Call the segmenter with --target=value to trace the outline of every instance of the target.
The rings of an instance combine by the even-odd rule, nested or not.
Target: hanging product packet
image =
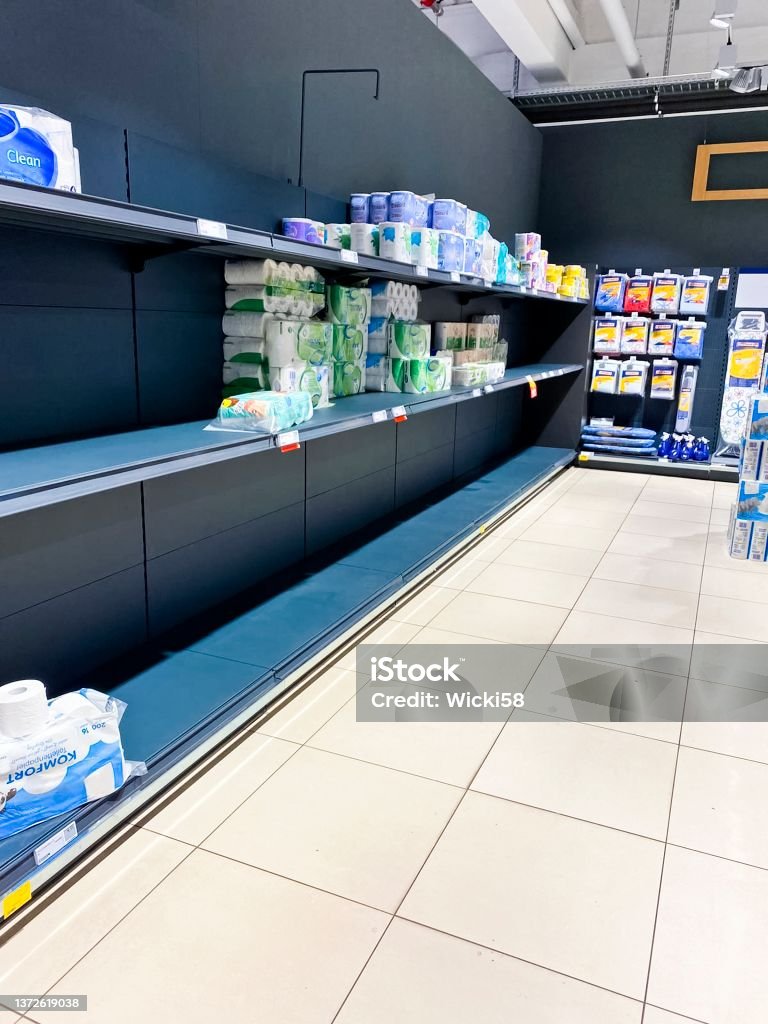
[[[623,319],[620,350],[624,354],[645,354],[647,350],[647,345],[650,320],[633,313],[632,317]]]
[[[595,298],[595,309],[600,312],[621,312],[623,308],[625,291],[628,279],[626,274],[618,274],[613,271],[608,274],[600,276],[597,283]]]
[[[631,312],[646,313],[650,311],[651,296],[653,285],[653,277],[639,273],[629,279],[626,289],[624,304],[624,312]]]
[[[647,351],[649,355],[672,356],[674,351],[677,321],[665,319],[660,319],[651,322]]]
[[[651,303],[651,311],[658,313],[675,314],[679,312],[681,285],[681,275],[672,274],[669,270],[665,270],[663,274],[654,274],[654,282]]]
[[[683,279],[679,310],[681,314],[707,314],[711,289],[714,280],[711,276],[701,275],[694,270],[694,274]]]
[[[594,352],[604,354],[616,354],[620,353],[621,335],[621,317],[599,317],[594,319],[594,331],[593,348]]]

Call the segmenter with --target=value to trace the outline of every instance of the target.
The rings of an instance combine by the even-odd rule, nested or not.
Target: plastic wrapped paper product
[[[313,406],[310,394],[304,391],[298,391],[291,393],[279,393],[271,391],[255,392],[223,399],[217,417],[206,429],[233,431],[246,431],[267,434],[273,434],[289,430],[311,419],[313,412]]]
[[[674,351],[677,321],[665,319],[660,319],[651,322],[647,351],[649,355],[672,356]]]
[[[682,279],[680,275],[672,274],[667,270],[660,274],[654,274],[654,282],[651,303],[651,310],[656,313],[669,314],[675,314],[679,312]]]
[[[331,223],[324,226],[324,242],[327,246],[338,249],[350,249],[351,245],[350,224]]]
[[[84,689],[47,701],[43,684],[37,680],[23,680],[0,687],[0,701],[3,730],[0,740],[0,840],[53,817],[70,813],[78,807],[114,794],[133,775],[143,774],[146,770],[143,764],[125,761],[119,727],[127,704],[92,689]]]
[[[369,217],[370,223],[376,225],[389,219],[388,211],[389,203],[389,192],[372,192],[369,196]]]
[[[350,226],[350,248],[362,255],[378,256],[379,252],[379,226],[366,223],[359,223],[353,222]]]
[[[515,235],[515,255],[519,261],[532,261],[541,250],[541,235],[534,233],[519,233]]]
[[[710,276],[694,274],[683,278],[679,313],[684,314],[706,314],[708,310],[711,288],[714,279]]]
[[[411,262],[412,230],[409,224],[404,222],[387,221],[379,223],[379,255],[383,258],[406,263]]]
[[[348,362],[358,362],[364,359],[367,351],[368,343],[368,330],[366,326],[353,327],[334,324],[333,329],[332,357],[335,361]]]
[[[319,222],[303,217],[287,217],[282,219],[282,234],[289,238],[313,244],[324,244],[324,225]]]
[[[438,234],[438,269],[447,272],[463,272],[465,256],[465,241],[464,236],[454,231],[440,230]]]
[[[411,260],[416,265],[434,269],[438,269],[438,245],[439,237],[437,231],[431,228],[419,227],[412,230]]]
[[[651,295],[654,281],[651,276],[639,274],[629,278],[626,287],[623,307],[625,312],[646,313],[650,311],[651,303]]]
[[[595,309],[600,312],[623,312],[625,291],[628,280],[627,274],[619,274],[612,272],[598,278],[595,296]]]
[[[431,324],[410,323],[402,321],[393,321],[388,324],[388,353],[391,358],[398,358],[413,359],[424,358],[429,355],[431,346]]]
[[[456,200],[436,198],[432,204],[431,227],[440,231],[456,232],[463,237],[466,231],[467,207]]]
[[[622,325],[620,349],[622,354],[645,354],[647,350],[648,335],[650,322],[648,318],[633,315],[623,319]]]
[[[286,319],[272,321],[267,324],[265,353],[270,366],[287,366],[295,362],[320,365],[329,361],[332,352],[333,332],[331,324],[319,321],[306,321]]]
[[[467,332],[467,324],[458,322],[437,322],[433,325],[434,329],[434,342],[436,350],[460,350],[466,348]]]
[[[329,405],[330,391],[330,367],[326,365],[318,365],[297,362],[286,366],[269,365],[269,380],[272,391],[279,393],[286,393],[305,392],[310,396],[313,408],[324,408]]]
[[[675,396],[678,362],[673,359],[658,359],[653,361],[650,395],[651,398],[673,400]]]
[[[360,326],[369,324],[371,314],[371,290],[367,288],[352,288],[339,285],[329,285],[327,289],[327,301],[329,318],[333,324],[345,324],[351,326]]]
[[[366,389],[366,370],[365,355],[360,360],[339,361],[335,360],[332,364],[331,392],[333,397],[341,398],[361,393]]]
[[[358,193],[350,195],[350,219],[351,223],[359,223],[364,224],[369,223],[370,199],[370,194],[366,193]]]
[[[599,359],[594,361],[591,387],[591,391],[604,393],[615,394],[617,391],[618,382],[621,365],[620,360],[608,359]]]
[[[71,126],[69,122],[43,109],[11,105],[0,104],[0,178],[21,183],[71,192],[80,192],[78,155],[73,145]]]
[[[404,360],[402,391],[409,393],[417,393],[422,394],[449,390],[451,386],[452,372],[452,365],[449,359],[438,357]]]
[[[594,323],[593,352],[601,354],[616,354],[620,352],[622,329],[622,319],[618,317],[596,317]]]
[[[453,370],[452,381],[454,386],[474,387],[486,384],[490,382],[491,371],[489,369],[489,364],[470,363],[460,366],[454,366]]]
[[[707,323],[690,318],[685,321],[678,321],[677,325],[674,352],[675,358],[683,360],[697,360],[702,358],[704,338]]]

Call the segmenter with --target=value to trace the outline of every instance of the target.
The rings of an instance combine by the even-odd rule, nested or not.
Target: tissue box
[[[0,104],[0,177],[11,181],[80,193],[79,164],[72,140],[71,123],[43,109]]]

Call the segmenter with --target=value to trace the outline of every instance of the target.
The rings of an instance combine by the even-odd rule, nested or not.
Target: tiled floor
[[[372,639],[401,647],[410,643],[516,643],[516,669],[527,682],[525,708],[513,723],[357,723],[354,694],[368,683],[349,655],[209,767],[126,829],[126,839],[7,940],[0,956],[0,992],[88,993],[89,1014],[35,1013],[25,1019],[45,1024],[81,1018],[91,1024],[155,1021],[302,1024],[765,1024],[768,997],[768,727],[748,719],[768,698],[764,646],[768,641],[768,571],[732,561],[722,552],[732,485],[573,469],[414,597],[398,606]],[[586,690],[580,722],[569,722],[594,671],[584,655],[601,650],[607,676],[620,671],[649,699],[656,721],[603,719]],[[696,721],[687,709],[726,708],[725,722]],[[569,694],[556,689],[564,652],[569,660]],[[655,644],[652,664],[636,645]],[[725,657],[717,644],[738,644]]]

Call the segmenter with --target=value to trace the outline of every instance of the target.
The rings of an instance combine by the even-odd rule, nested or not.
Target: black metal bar
[[[380,85],[380,70],[376,68],[323,68],[319,69],[305,69],[302,74],[302,83],[300,117],[300,140],[298,186],[303,187],[304,128],[305,124],[305,105],[307,76],[312,75],[326,75],[337,74],[341,75],[356,74],[376,74],[376,83],[373,99],[378,101]]]

